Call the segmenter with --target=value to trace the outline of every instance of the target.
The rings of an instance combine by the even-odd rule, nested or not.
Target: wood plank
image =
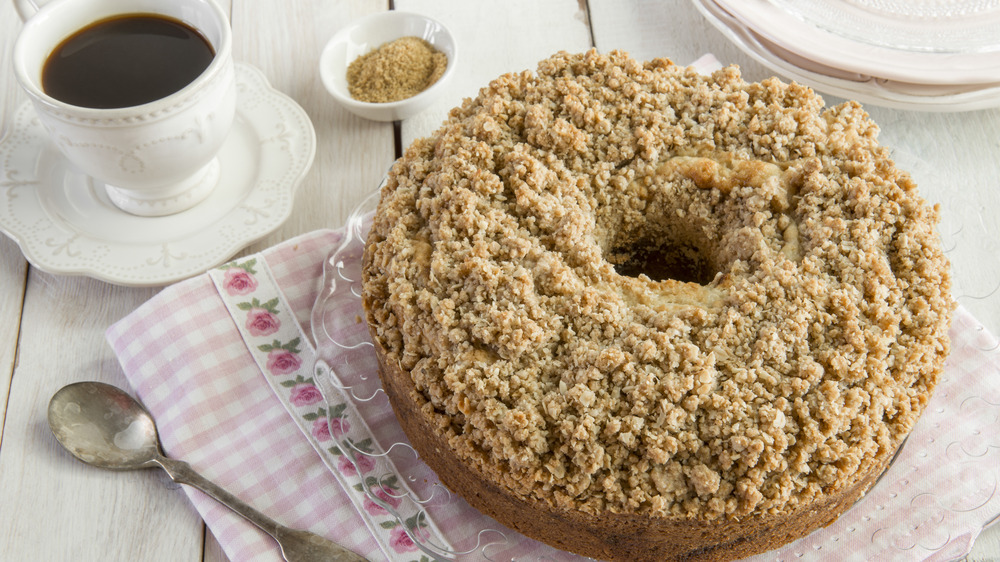
[[[18,246],[11,240],[5,237],[0,240],[0,447],[2,447],[4,434],[3,427],[11,384],[15,370],[23,299],[27,281],[27,263],[24,259]]]
[[[14,371],[23,297],[27,281],[27,264],[16,243],[7,237],[0,235],[0,447],[3,442],[3,422],[8,401],[10,386]],[[21,25],[12,2],[0,2],[0,66],[0,70],[10,77],[0,84],[0,139],[5,138],[8,133],[6,129],[15,110],[26,99],[8,69],[14,41]]]
[[[210,531],[206,531],[205,538],[204,553],[203,562],[230,562],[219,542]]]
[[[458,67],[446,93],[428,109],[402,123],[402,144],[405,149],[414,139],[428,135],[438,128],[450,109],[460,104],[464,98],[474,96],[493,79],[507,72],[534,71],[538,62],[559,51],[580,52],[592,47],[585,2],[566,0],[539,2],[531,0],[514,0],[502,4],[456,0],[443,1],[427,0],[396,0],[395,9],[425,14],[442,22],[454,34],[458,48]]]
[[[100,380],[128,388],[126,379],[104,338],[105,328],[149,298],[155,291],[115,287],[92,279],[54,276],[32,269],[25,302],[19,349],[4,426],[4,440],[0,460],[0,560],[104,560],[193,561],[202,559],[201,521],[182,492],[159,471],[113,472],[91,467],[72,458],[53,438],[45,421],[48,399],[63,385],[81,380]]]
[[[235,39],[234,50],[236,60],[251,63],[262,70],[275,88],[289,95],[306,110],[316,130],[317,146],[315,162],[299,189],[291,219],[274,233],[249,248],[248,252],[257,251],[299,234],[323,228],[338,228],[354,208],[376,187],[394,157],[392,124],[372,122],[355,116],[337,104],[323,86],[319,74],[319,58],[323,47],[336,31],[358,17],[386,9],[388,5],[384,0],[353,0],[341,2],[288,2],[284,0],[262,0],[251,3],[235,3],[232,18]]]
[[[63,384],[92,378],[127,387],[123,374],[104,339],[104,329],[150,297],[156,291],[127,289],[84,278],[53,276],[28,267],[17,245],[6,237],[0,243],[0,418],[4,421],[0,453],[0,560],[99,560],[196,561],[202,559],[202,522],[178,487],[159,471],[120,473],[100,470],[76,461],[55,442],[44,419],[49,397]],[[0,2],[1,72],[10,77],[10,48],[21,25],[10,2]],[[25,99],[12,78],[0,85],[0,136],[11,114]]]
[[[738,64],[747,80],[759,80],[773,74],[729,42],[724,36],[705,20],[690,2],[662,2],[654,0],[638,0],[630,2],[617,2],[613,0],[588,0],[596,49],[605,53],[614,50],[625,50],[635,59],[643,61],[658,58],[667,58],[678,64],[687,64],[707,53],[713,53],[724,64]]]
[[[968,562],[995,562],[1000,559],[1000,525],[994,524],[989,528],[982,532],[975,542],[972,550],[965,560]]]

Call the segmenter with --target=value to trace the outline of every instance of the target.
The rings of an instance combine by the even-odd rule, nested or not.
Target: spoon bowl
[[[119,470],[137,469],[159,466],[176,482],[193,486],[225,505],[273,537],[277,542],[285,559],[290,562],[367,562],[365,558],[325,538],[308,531],[291,529],[276,522],[236,496],[200,475],[184,461],[168,458],[162,453],[153,417],[139,402],[119,388],[101,382],[79,382],[63,387],[52,396],[48,408],[48,423],[58,442],[79,460],[98,467]]]
[[[114,386],[96,382],[80,382],[63,387],[51,399],[48,408],[48,423],[57,440],[72,454],[81,461],[98,467],[117,470],[124,470],[151,467],[160,450],[155,424],[151,416],[142,405]]]

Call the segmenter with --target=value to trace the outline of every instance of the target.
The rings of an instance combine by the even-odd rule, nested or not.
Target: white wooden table
[[[0,561],[222,561],[226,558],[178,487],[157,471],[114,473],[85,466],[61,451],[47,428],[45,411],[49,397],[64,384],[90,378],[128,387],[124,375],[104,339],[105,329],[155,294],[155,289],[124,288],[88,278],[51,275],[29,265],[14,242],[0,235]],[[336,105],[323,88],[316,68],[323,44],[342,26],[358,17],[388,8],[386,0],[223,0],[232,17],[236,59],[260,67],[275,87],[288,94],[304,107],[316,127],[317,159],[300,189],[292,218],[278,230],[245,251],[252,252],[314,229],[339,226],[364,193],[375,186],[401,146],[433,130],[449,109],[500,73],[534,68],[537,62],[558,50],[623,49],[642,60],[664,55],[684,64],[709,51],[725,63],[739,63],[747,79],[758,80],[773,74],[729,44],[686,0],[515,0],[493,1],[445,0],[395,0],[395,9],[425,13],[444,21],[458,36],[461,66],[445,100],[399,127],[360,120]],[[957,242],[951,252],[958,298],[994,333],[1000,333],[1000,187],[1000,110],[953,114],[928,114],[868,107],[881,126],[883,143],[899,148],[901,161],[914,163],[914,173],[926,198],[942,204],[949,236]],[[5,134],[13,111],[24,101],[9,68],[10,50],[21,24],[8,0],[0,0],[0,135]],[[982,534],[969,561],[1000,560],[999,524]]]

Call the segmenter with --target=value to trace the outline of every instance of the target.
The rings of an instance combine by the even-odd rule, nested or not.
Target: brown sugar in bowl
[[[360,117],[378,121],[393,121],[407,119],[426,109],[445,92],[458,64],[458,46],[454,37],[442,22],[421,14],[391,10],[360,18],[350,23],[336,33],[325,46],[320,58],[320,76],[325,88],[340,105]],[[364,101],[353,98],[348,81],[348,69],[352,62],[386,44],[405,37],[415,37],[424,41],[446,57],[447,64],[440,76],[430,85],[418,93],[397,101],[381,102]]]

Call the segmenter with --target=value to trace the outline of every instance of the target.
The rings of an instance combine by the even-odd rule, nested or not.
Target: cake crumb
[[[935,230],[938,211],[917,196],[915,185],[877,141],[877,128],[857,102],[826,108],[818,94],[803,86],[773,79],[747,84],[734,66],[704,76],[660,58],[643,64],[620,52],[590,53],[558,53],[530,72],[502,75],[462,104],[431,137],[415,141],[395,165],[383,190],[366,249],[364,291],[369,324],[393,364],[405,370],[434,411],[449,416],[455,451],[492,479],[551,505],[598,514],[603,510],[702,519],[788,512],[851,486],[882,466],[913,426],[936,383],[949,348],[948,331],[952,308],[948,264]],[[639,253],[667,263],[656,271],[643,269]]]

